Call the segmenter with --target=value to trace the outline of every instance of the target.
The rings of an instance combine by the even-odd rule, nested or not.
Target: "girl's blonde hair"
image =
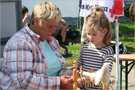
[[[107,30],[107,32],[105,36],[104,35],[103,43],[106,45],[111,45],[111,41],[112,35],[111,26],[110,22],[105,14],[104,10],[99,6],[95,7],[93,7],[90,12],[92,12],[90,14],[86,16],[86,19],[85,26],[93,28],[93,31],[95,27],[99,28],[97,29],[101,31],[106,28]]]
[[[50,2],[42,2],[44,3],[40,3],[35,6],[32,12],[31,18],[30,19],[30,23],[33,24],[34,24],[34,17],[37,16],[41,22],[42,21],[47,19],[51,20],[49,19],[55,19],[57,23],[58,22],[59,22],[62,16],[61,17],[61,13],[58,7],[54,4]]]

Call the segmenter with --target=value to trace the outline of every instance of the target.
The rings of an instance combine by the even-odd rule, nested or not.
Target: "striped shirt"
[[[91,45],[87,44],[86,44],[82,47],[80,55],[78,62],[78,69],[79,69],[81,65],[83,70],[84,71],[88,71],[90,69],[94,69],[92,70],[96,71],[102,68],[103,64],[106,62],[110,63],[109,66],[109,73],[111,73],[112,68],[114,59],[113,55],[114,56],[113,50],[111,46],[108,46],[100,48],[96,48],[96,49],[89,46]],[[99,85],[95,85],[92,83],[93,84],[88,84],[85,82],[86,81],[82,79],[85,84],[85,85],[84,87],[89,89],[92,90],[90,89],[95,90],[93,89],[97,90],[99,87]]]
[[[7,43],[5,46],[3,53],[3,58],[4,58],[2,67],[2,71],[0,72],[0,76],[1,88],[6,90],[9,89],[9,90],[16,89],[28,89],[32,90],[39,89],[60,89],[60,78],[59,76],[49,77],[51,76],[46,76],[47,70],[47,65],[45,56],[43,54],[42,50],[40,46],[40,41],[38,40],[39,36],[36,34],[31,30],[30,30],[28,26],[25,27],[12,36],[10,40],[9,39]],[[48,41],[49,44],[53,51],[59,59],[61,63],[62,67],[62,69],[67,69],[65,60],[61,53],[58,41],[53,37],[52,36],[50,37],[51,41]]]

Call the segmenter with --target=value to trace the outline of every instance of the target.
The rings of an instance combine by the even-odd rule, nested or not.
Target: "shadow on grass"
[[[135,53],[134,52],[134,48],[126,46],[127,50],[127,54]]]
[[[130,42],[134,43],[134,38],[135,40],[134,36],[133,38],[129,38],[121,37],[118,39],[123,42]]]
[[[120,37],[119,40],[119,42],[125,43],[124,44],[127,49],[127,54],[129,54],[134,53],[135,47],[134,49],[135,44],[134,46],[134,41],[135,37],[128,38],[122,37]]]
[[[130,22],[132,21],[127,21],[123,22],[125,21],[121,21],[117,23],[119,23],[119,36],[123,36],[121,35],[126,34],[134,33],[134,23]],[[115,34],[115,23],[113,23],[115,22],[111,23],[113,34]]]

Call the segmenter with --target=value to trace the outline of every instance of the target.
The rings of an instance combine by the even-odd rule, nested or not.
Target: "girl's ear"
[[[34,25],[37,25],[39,23],[39,19],[36,15],[36,17],[34,17]]]
[[[109,31],[105,28],[103,30],[104,35],[105,34]]]

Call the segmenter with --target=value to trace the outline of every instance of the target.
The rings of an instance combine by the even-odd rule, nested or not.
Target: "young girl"
[[[95,71],[100,70],[104,63],[110,63],[109,66],[109,72],[110,74],[112,69],[114,57],[113,56],[114,53],[112,47],[110,46],[111,44],[111,39],[112,35],[110,22],[109,21],[107,17],[104,12],[104,11],[101,7],[97,6],[98,7],[94,7],[91,9],[91,13],[86,17],[86,21],[85,25],[87,37],[89,41],[89,43],[84,45],[81,49],[80,58],[79,56],[78,64],[78,68],[79,70],[81,65],[83,67],[83,71],[88,71],[89,69],[93,69]],[[80,78],[77,83],[79,88],[83,88],[93,90],[93,89],[98,90],[99,86],[100,85],[95,85],[93,84],[95,83],[89,84],[86,83],[84,78]]]

